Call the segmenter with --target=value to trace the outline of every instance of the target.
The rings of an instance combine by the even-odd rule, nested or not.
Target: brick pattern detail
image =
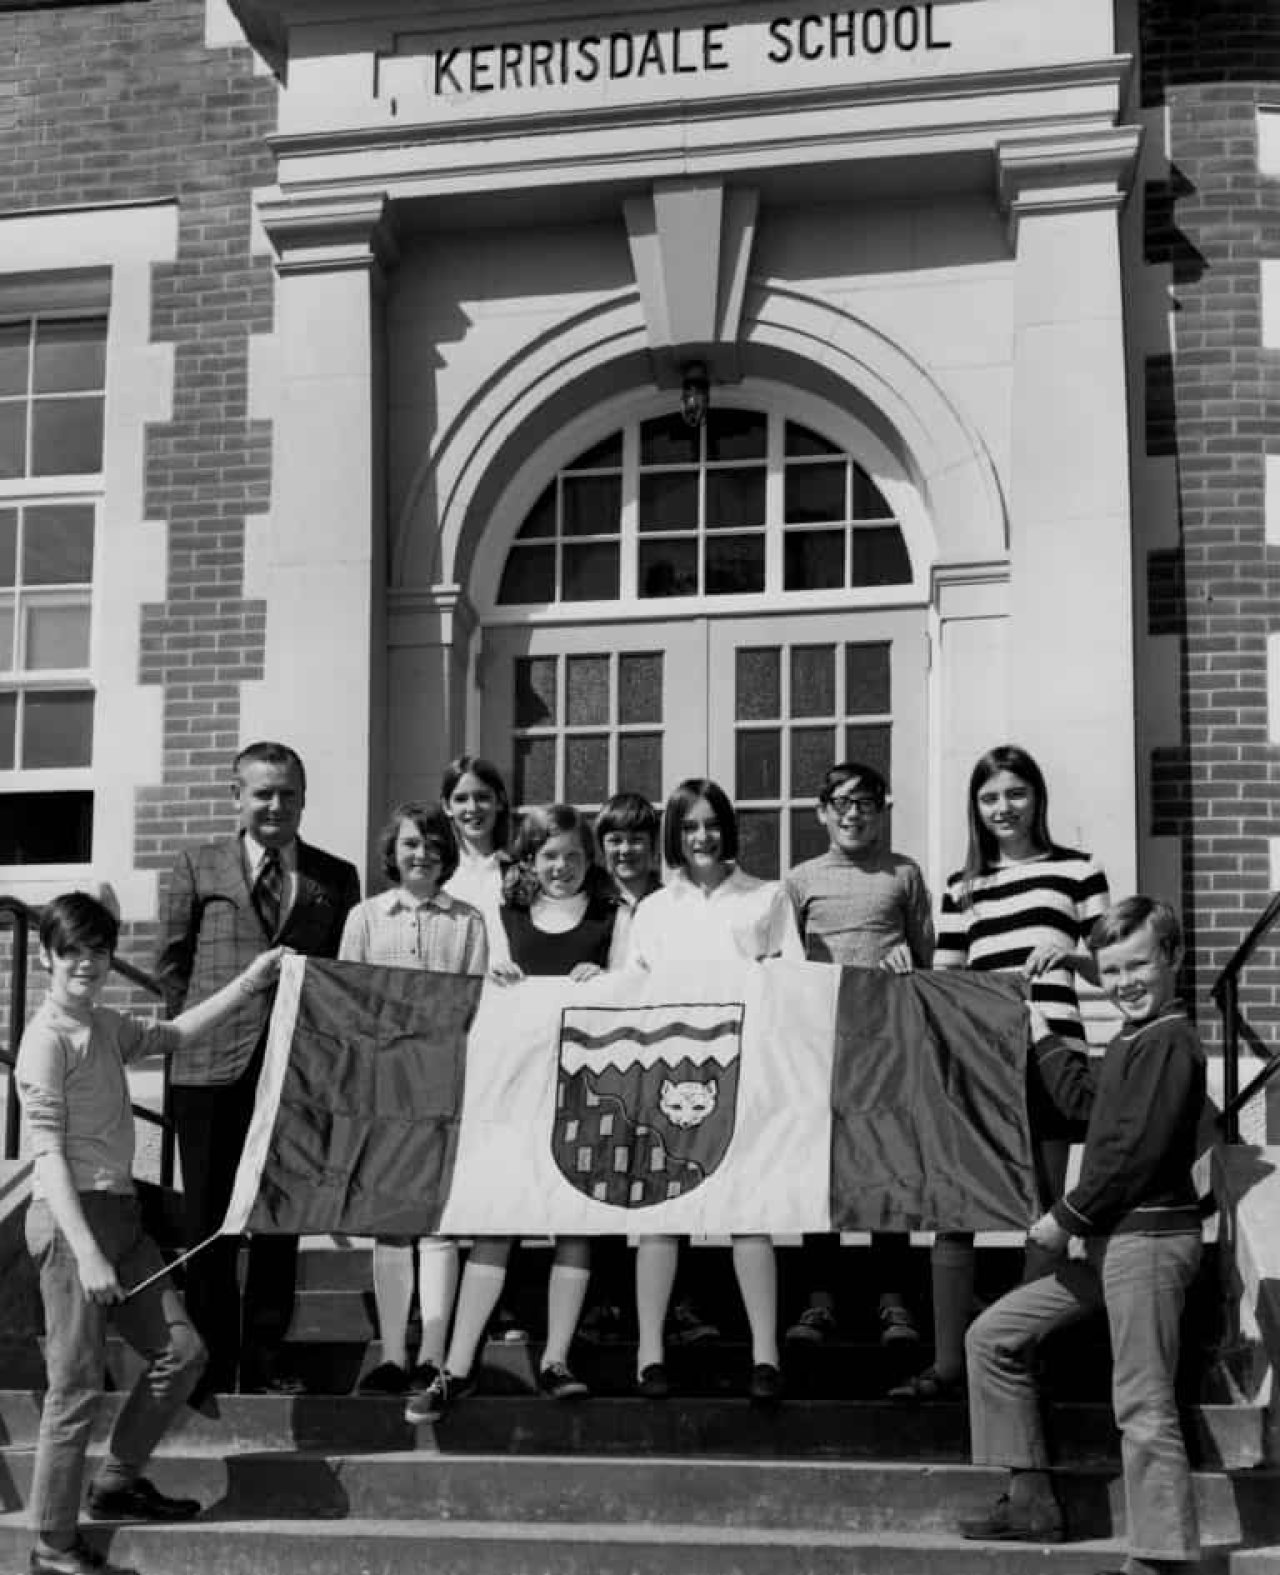
[[[1145,190],[1144,259],[1173,269],[1174,354],[1147,363],[1147,452],[1175,458],[1182,545],[1176,553],[1152,552],[1147,565],[1151,633],[1181,636],[1183,746],[1152,753],[1152,833],[1181,838],[1184,916],[1192,949],[1188,983],[1206,1040],[1215,1044],[1220,1029],[1208,995],[1213,981],[1269,897],[1269,848],[1280,781],[1280,751],[1268,741],[1267,637],[1280,627],[1280,564],[1264,542],[1264,457],[1280,431],[1280,355],[1261,350],[1259,257],[1280,257],[1280,209],[1274,184],[1259,179],[1255,119],[1259,102],[1274,102],[1280,79],[1280,10],[1269,0],[1142,1],[1141,93],[1144,106],[1165,108],[1169,130],[1170,179]],[[1280,1044],[1280,948],[1262,956],[1246,976],[1244,1007],[1255,1029],[1272,1045]]]
[[[276,122],[276,84],[255,72],[246,48],[209,50],[204,43],[204,0],[170,0],[165,4],[117,3],[0,11],[0,120],[7,156],[0,171],[0,208],[12,212],[68,205],[178,198],[180,218],[177,263],[156,272],[153,297],[153,338],[175,344],[173,421],[149,431],[146,458],[146,512],[168,524],[168,582],[165,602],[145,609],[141,632],[141,682],[164,687],[163,779],[138,795],[135,857],[139,868],[165,868],[182,842],[227,830],[229,824],[228,763],[239,741],[240,684],[262,673],[267,609],[242,595],[246,518],[267,508],[270,498],[270,431],[248,416],[248,336],[271,331],[274,283],[270,258],[250,255],[251,192],[274,178],[265,138]],[[122,954],[147,967],[154,937],[141,926],[123,938]]]

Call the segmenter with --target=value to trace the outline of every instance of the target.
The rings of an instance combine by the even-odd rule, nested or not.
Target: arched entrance
[[[748,382],[718,396],[704,428],[688,428],[663,397],[647,391],[582,417],[532,456],[502,495],[475,563],[468,594],[480,620],[479,738],[482,751],[511,767],[513,798],[523,804],[560,799],[593,809],[612,792],[630,788],[658,801],[684,776],[707,774],[722,782],[740,808],[743,863],[758,874],[774,876],[826,844],[813,812],[818,781],[832,760],[853,757],[880,768],[895,786],[895,836],[907,847],[925,845],[927,780],[928,589],[934,542],[915,485],[877,437],[845,410],[797,390]]]

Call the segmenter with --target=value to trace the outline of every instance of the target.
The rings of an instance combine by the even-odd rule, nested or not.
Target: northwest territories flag
[[[586,984],[536,977],[506,988],[471,978],[289,956],[283,963],[257,1101],[224,1231],[378,1234],[720,1234],[872,1229],[1023,1230],[1036,1212],[1025,1086],[1027,1019],[1018,988],[998,976],[952,972],[901,975],[811,963],[722,963],[600,975]]]

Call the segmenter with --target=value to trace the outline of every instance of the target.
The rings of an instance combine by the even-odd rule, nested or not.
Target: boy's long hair
[[[1043,774],[1033,757],[1018,745],[1005,744],[991,749],[981,756],[971,772],[968,790],[968,845],[961,877],[961,905],[966,908],[971,904],[973,883],[981,876],[989,873],[997,866],[998,846],[995,838],[983,824],[978,808],[978,794],[987,781],[1004,770],[1029,784],[1035,799],[1030,837],[1037,852],[1050,852],[1054,845],[1049,832],[1047,816],[1047,788]]]
[[[118,945],[119,924],[114,914],[100,901],[84,892],[76,891],[57,896],[43,907],[39,924],[38,937],[41,948],[54,955],[61,955],[73,945],[105,950],[114,957]]]

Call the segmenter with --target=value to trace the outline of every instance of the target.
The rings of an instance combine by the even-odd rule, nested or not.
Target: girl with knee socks
[[[1023,748],[1004,744],[985,753],[974,766],[968,788],[968,848],[964,868],[949,877],[942,903],[933,967],[1018,972],[1030,981],[1031,998],[1057,1036],[1083,1045],[1085,1039],[1076,988],[1076,975],[1097,981],[1084,941],[1095,919],[1106,910],[1110,899],[1104,871],[1088,853],[1055,844],[1048,829],[1046,784],[1038,764]],[[936,1237],[932,1260],[935,1351],[934,1364],[891,1392],[896,1399],[915,1400],[958,1397],[963,1391],[964,1338],[974,1305],[975,1255],[972,1233],[944,1232]],[[1066,1168],[1067,1142],[1037,1141],[1037,1168],[1048,1197],[1060,1196]]]

